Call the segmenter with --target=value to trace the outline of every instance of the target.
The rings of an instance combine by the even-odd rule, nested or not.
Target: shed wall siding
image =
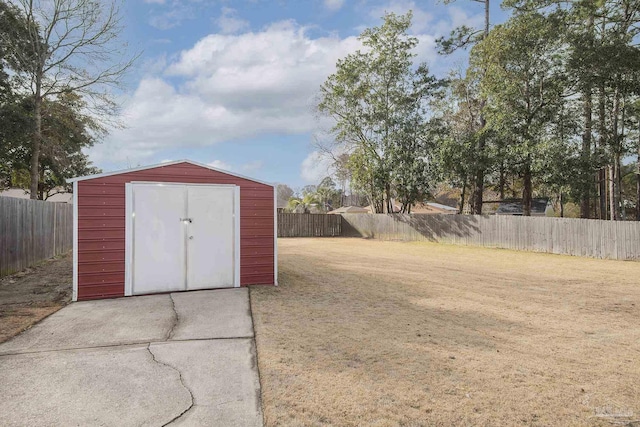
[[[252,284],[274,284],[274,187],[186,163],[180,163],[145,170],[80,181],[78,187],[78,300],[84,300],[124,296],[125,264],[125,183],[136,181],[169,182],[203,184],[232,184],[240,186],[240,282],[242,287]]]

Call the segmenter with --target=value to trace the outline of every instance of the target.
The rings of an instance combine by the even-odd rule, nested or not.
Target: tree
[[[470,73],[463,77],[460,72],[452,72],[449,80],[450,84],[442,101],[437,104],[439,122],[434,121],[432,125],[440,127],[434,133],[439,140],[437,144],[435,163],[438,179],[452,186],[460,188],[459,213],[463,213],[467,200],[466,195],[476,176],[477,162],[476,158],[479,132],[481,128],[482,101],[480,97],[479,82]]]
[[[473,134],[466,135],[475,142],[475,154],[468,165],[472,168],[472,175],[470,180],[472,185],[471,206],[471,214],[482,214],[485,179],[485,173],[488,167],[489,161],[486,150],[486,134],[485,129],[486,121],[483,110],[486,105],[487,100],[480,97],[478,107],[479,111],[476,117],[477,121],[472,130]],[[445,54],[449,54],[460,48],[465,48],[469,46],[473,46],[486,38],[490,32],[490,0],[471,0],[484,5],[484,24],[481,30],[471,28],[464,25],[454,29],[448,38],[441,37],[436,42],[440,48],[440,53]],[[481,73],[486,72],[486,70],[477,70]],[[454,0],[448,0],[447,4]],[[465,178],[465,190],[467,181]],[[462,212],[463,206],[460,207]]]
[[[20,68],[20,63],[14,52],[12,47],[19,46],[24,49],[23,42],[28,34],[26,21],[15,7],[5,2],[0,0],[0,189],[9,187],[11,183],[12,168],[17,159],[22,162],[25,150],[18,143],[25,130],[30,128],[29,113],[24,107],[21,94],[16,92],[11,83],[10,75]]]
[[[135,58],[122,61],[124,46],[118,43],[118,37],[122,31],[118,9],[115,2],[108,3],[97,0],[13,0],[9,4],[25,18],[27,33],[19,42],[9,45],[7,49],[16,62],[14,82],[30,94],[33,104],[30,158],[30,188],[31,198],[37,198],[41,173],[40,158],[43,152],[43,118],[46,113],[43,108],[46,100],[55,100],[66,93],[74,93],[91,103],[87,106],[93,116],[106,123],[110,121],[118,111],[109,92],[109,88],[118,87],[123,74],[132,64]]]
[[[564,69],[562,50],[563,46],[558,37],[557,25],[553,20],[534,12],[517,14],[504,24],[496,27],[483,41],[474,47],[471,58],[472,67],[481,78],[481,89],[488,102],[485,112],[488,126],[500,133],[509,133],[513,141],[507,148],[509,155],[523,177],[523,215],[530,215],[531,203],[533,191],[533,168],[536,159],[543,155],[542,143],[549,132],[552,119],[560,110],[563,103],[566,80]]]
[[[411,24],[411,13],[401,16],[385,14],[383,26],[366,29],[359,37],[366,49],[349,55],[336,64],[337,71],[329,77],[321,87],[318,111],[336,120],[332,130],[336,145],[349,156],[348,162],[352,183],[356,190],[367,194],[370,203],[377,212],[391,212],[392,199],[399,186],[406,185],[405,174],[413,174],[411,169],[394,172],[394,168],[409,168],[415,166],[418,156],[424,157],[423,145],[427,142],[424,138],[423,125],[426,120],[427,102],[439,85],[424,63],[414,67],[412,50],[419,40],[406,34]],[[407,147],[420,145],[420,150],[404,153]],[[415,194],[401,187],[403,197]],[[413,157],[408,161],[400,155]],[[402,165],[393,163],[403,159]]]
[[[551,19],[558,20],[563,31],[561,35],[567,42],[566,57],[567,74],[576,92],[567,102],[580,105],[581,114],[581,159],[576,165],[573,181],[574,188],[579,188],[579,197],[582,217],[598,217],[602,219],[621,219],[623,214],[622,159],[631,153],[635,145],[634,134],[629,125],[636,126],[628,120],[634,115],[632,106],[639,94],[640,82],[640,52],[637,39],[640,32],[640,9],[636,0],[582,0],[578,2],[570,2],[538,0],[506,0],[506,6],[515,8],[518,13],[536,11]]]
[[[39,163],[39,179],[37,195],[39,199],[45,200],[56,192],[72,190],[66,183],[66,178],[100,172],[92,166],[82,150],[92,146],[105,131],[93,117],[84,114],[85,104],[83,99],[72,93],[65,93],[53,101],[45,100],[42,108],[45,113],[42,124],[43,145]],[[6,145],[7,149],[0,153],[0,157],[7,168],[0,170],[0,177],[6,186],[18,187],[30,191],[31,183],[29,165],[31,144],[29,143],[32,135],[29,126],[21,127],[12,126],[11,143]],[[29,96],[22,99],[14,112],[17,119],[27,124],[34,108],[33,98]]]
[[[288,203],[289,200],[293,197],[294,193],[293,189],[291,189],[288,185],[284,184],[277,184],[276,190],[278,206]]]
[[[331,177],[327,176],[321,180],[317,187],[316,192],[317,197],[320,202],[324,210],[330,210],[339,205],[341,201],[341,191],[336,188],[336,184]]]
[[[315,205],[317,206],[320,202],[316,193],[307,193],[300,197],[292,197],[289,201],[287,207],[288,210],[294,212],[301,208],[302,213],[309,213],[311,207]]]

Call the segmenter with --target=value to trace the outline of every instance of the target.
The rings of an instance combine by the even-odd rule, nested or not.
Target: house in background
[[[288,201],[286,200],[278,199],[277,202],[277,213],[283,213],[285,212],[288,205]]]
[[[523,216],[523,203],[522,199],[511,199],[500,202],[495,214],[498,215],[504,215]],[[531,204],[531,216],[554,216],[555,213],[552,204],[548,198],[533,198]]]
[[[0,191],[0,197],[9,197],[25,199],[30,199],[30,193],[20,188],[13,188],[9,189]],[[47,202],[62,203],[67,203],[71,204],[73,200],[73,196],[72,193],[65,192],[61,189],[62,192],[54,194],[46,199]]]
[[[411,207],[411,213],[420,214],[444,214],[449,215],[458,213],[458,209],[450,206],[434,202],[429,202],[425,203],[419,203]]]
[[[434,202],[419,202],[412,206],[410,213],[413,214],[457,214],[458,210],[457,208]],[[400,213],[402,206],[400,203],[395,200],[392,200],[392,205],[393,213]],[[365,209],[367,213],[375,213],[375,210],[370,205],[361,209]]]
[[[365,213],[369,213],[369,210],[366,208],[355,206],[344,206],[328,212],[326,213],[329,214],[338,214]]]

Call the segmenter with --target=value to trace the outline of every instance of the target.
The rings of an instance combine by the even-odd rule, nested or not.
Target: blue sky
[[[125,28],[123,37],[133,51],[142,51],[139,61],[124,81],[126,89],[121,96],[123,129],[114,130],[102,143],[90,149],[89,154],[96,165],[106,171],[187,158],[268,181],[285,183],[295,188],[318,181],[330,172],[329,162],[320,156],[313,143],[329,123],[318,119],[312,108],[320,85],[335,69],[336,61],[359,48],[357,37],[363,28],[378,24],[385,11],[401,13],[412,10],[414,14],[412,33],[421,41],[416,51],[418,61],[426,61],[437,75],[444,76],[450,68],[463,66],[465,54],[444,58],[436,54],[434,40],[460,24],[480,26],[483,19],[482,4],[467,0],[447,4],[433,1],[378,0],[245,0],[229,1],[189,0],[135,0],[126,2],[122,9]],[[494,23],[504,20],[504,13],[494,6],[491,17]]]

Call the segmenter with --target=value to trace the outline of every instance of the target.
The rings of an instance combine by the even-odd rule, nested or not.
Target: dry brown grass
[[[70,252],[61,256],[43,261],[18,273],[0,279],[0,344],[18,334],[61,308],[70,301],[72,290],[72,257]]]
[[[280,287],[252,287],[251,296],[256,332],[264,411],[267,425],[365,425],[369,426],[476,425],[639,425],[632,422],[640,418],[640,263],[602,260],[424,243],[398,243],[339,238],[333,239],[280,239]]]

